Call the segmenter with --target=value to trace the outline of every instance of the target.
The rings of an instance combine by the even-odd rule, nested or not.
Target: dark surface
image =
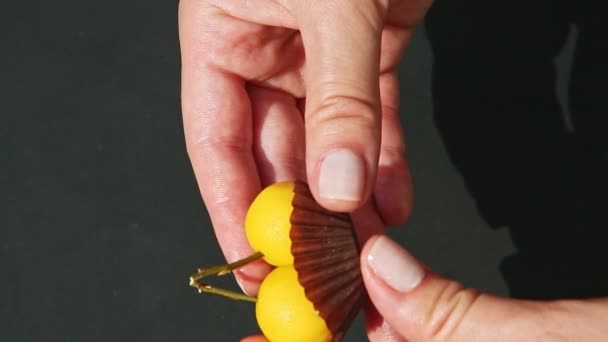
[[[608,274],[598,269],[597,260],[608,260],[608,235],[605,197],[608,192],[608,106],[605,95],[608,72],[608,46],[605,39],[608,31],[602,22],[599,5],[591,1],[540,0],[529,2],[490,2],[473,0],[461,2],[438,0],[428,16],[426,25],[435,59],[433,74],[434,117],[450,157],[476,201],[483,216],[492,227],[508,227],[518,253],[503,260],[501,269],[513,296],[527,298],[554,298],[600,296],[608,294]],[[558,56],[575,28],[576,34],[572,64],[567,74],[569,80],[564,98],[569,105],[562,107],[555,91],[557,83],[554,59]],[[446,28],[458,26],[458,35]],[[467,16],[465,23],[458,19]]]
[[[0,56],[2,116],[0,122],[0,341],[231,341],[257,330],[252,305],[198,294],[187,286],[187,275],[197,266],[222,262],[185,152],[179,109],[179,56],[174,2],[63,1],[46,3],[14,2],[0,7],[2,48]],[[600,286],[605,274],[596,264],[605,258],[597,246],[604,242],[605,164],[597,154],[576,153],[590,150],[588,145],[556,149],[547,139],[562,141],[563,133],[551,133],[547,126],[561,127],[560,110],[552,92],[554,80],[545,78],[546,85],[534,84],[539,68],[511,62],[515,51],[522,62],[533,60],[541,38],[502,50],[476,38],[500,37],[499,42],[518,42],[536,32],[533,28],[496,32],[486,27],[488,23],[523,22],[508,16],[510,12],[501,7],[494,18],[482,14],[465,16],[467,6],[451,7],[449,2],[439,0],[427,23],[434,51],[440,56],[434,75],[435,102],[431,98],[431,50],[421,30],[416,36],[402,67],[402,113],[405,123],[416,194],[415,211],[409,225],[390,233],[436,270],[491,293],[508,294],[507,282],[515,294],[537,297],[564,294],[583,295],[603,289],[545,286],[549,278],[595,274]],[[562,104],[569,102],[564,82],[571,49],[561,60],[557,88]],[[602,101],[582,100],[569,103],[589,114],[589,108],[607,113]],[[360,318],[345,340],[365,341]],[[540,125],[527,136],[510,131],[522,122]],[[569,23],[555,31],[559,47],[567,38]],[[542,104],[531,108],[519,95],[524,91]],[[550,58],[559,51],[557,47],[541,61],[550,79]],[[510,129],[492,120],[498,114],[518,118],[506,121]],[[433,112],[448,146],[445,150],[433,123]],[[528,22],[543,24],[542,6]],[[589,80],[585,95],[604,88]],[[597,65],[584,54],[578,56],[586,67]],[[507,83],[495,74],[496,70],[503,70],[502,76],[514,76]],[[477,68],[490,60],[497,63],[484,69]],[[218,284],[235,287],[228,277]],[[480,125],[485,122],[498,130],[489,131]],[[564,249],[575,259],[563,258]],[[477,213],[476,198],[484,216]],[[590,74],[581,69],[579,77]],[[528,155],[537,146],[541,151]]]

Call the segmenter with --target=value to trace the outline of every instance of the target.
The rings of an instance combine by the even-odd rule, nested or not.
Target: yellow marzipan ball
[[[275,266],[288,265],[293,264],[293,257],[291,253],[291,242],[289,234],[291,227],[290,219],[293,208],[292,203],[294,196],[294,182],[279,182],[271,185],[262,190],[259,195],[255,198],[246,215],[245,226],[246,235],[249,243],[255,251],[261,252],[268,263]]]
[[[273,342],[328,342],[332,340],[332,335],[325,322],[315,309],[313,305],[306,296],[303,288],[298,281],[297,273],[293,266],[280,266],[275,269],[265,278],[260,287],[256,307],[256,316],[259,326],[266,338]]]

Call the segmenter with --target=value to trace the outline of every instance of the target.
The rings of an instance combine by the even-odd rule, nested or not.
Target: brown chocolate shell
[[[294,190],[295,194],[292,204],[291,224],[290,237],[292,242],[291,251],[294,258],[294,265],[298,275],[299,282],[303,287],[307,296],[326,323],[333,336],[333,341],[340,341],[360,309],[362,305],[364,291],[360,267],[359,256],[360,250],[349,214],[331,212],[320,206],[314,199],[307,184],[296,180]]]

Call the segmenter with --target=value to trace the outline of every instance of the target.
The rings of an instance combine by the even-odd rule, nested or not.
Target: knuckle
[[[471,309],[479,299],[481,297],[481,293],[473,289],[465,288],[459,283],[451,282],[442,289],[438,298],[430,310],[428,318],[428,335],[430,340],[446,341],[450,339],[463,323]]]
[[[306,117],[306,125],[308,129],[317,129],[322,126],[326,130],[335,130],[336,135],[346,129],[356,128],[358,130],[371,131],[375,131],[379,129],[380,120],[377,109],[377,105],[373,101],[354,96],[336,95],[331,95],[323,98],[320,105]]]
[[[390,119],[398,122],[400,121],[399,110],[397,107],[388,105],[383,103],[382,108],[382,114],[384,118]]]
[[[231,136],[215,136],[203,135],[202,137],[194,138],[194,137],[186,139],[186,151],[189,157],[192,159],[200,158],[202,156],[203,158],[215,155],[220,155],[230,153],[234,153],[241,154],[249,152],[251,149],[250,143],[241,137]]]

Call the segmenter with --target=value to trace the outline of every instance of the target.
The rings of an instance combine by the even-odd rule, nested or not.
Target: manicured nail
[[[251,295],[252,294],[248,293],[242,283],[241,279],[237,276],[234,277],[238,285],[241,289],[243,293],[247,295]]]
[[[359,156],[347,149],[337,149],[330,152],[323,160],[320,168],[319,189],[319,194],[321,198],[340,200],[353,201],[357,201],[361,199],[363,194],[365,171],[365,164]]]
[[[233,271],[234,278],[241,289],[246,295],[253,295],[257,294],[250,291],[256,291],[256,284],[260,284],[269,272],[270,270],[269,266],[265,262],[261,260],[256,260],[249,264],[245,265],[245,266]]]
[[[367,258],[368,263],[376,275],[378,275],[387,285],[400,292],[406,292],[411,290],[420,284],[424,276],[424,271],[422,267],[415,258],[393,241],[384,235],[374,241]]]

